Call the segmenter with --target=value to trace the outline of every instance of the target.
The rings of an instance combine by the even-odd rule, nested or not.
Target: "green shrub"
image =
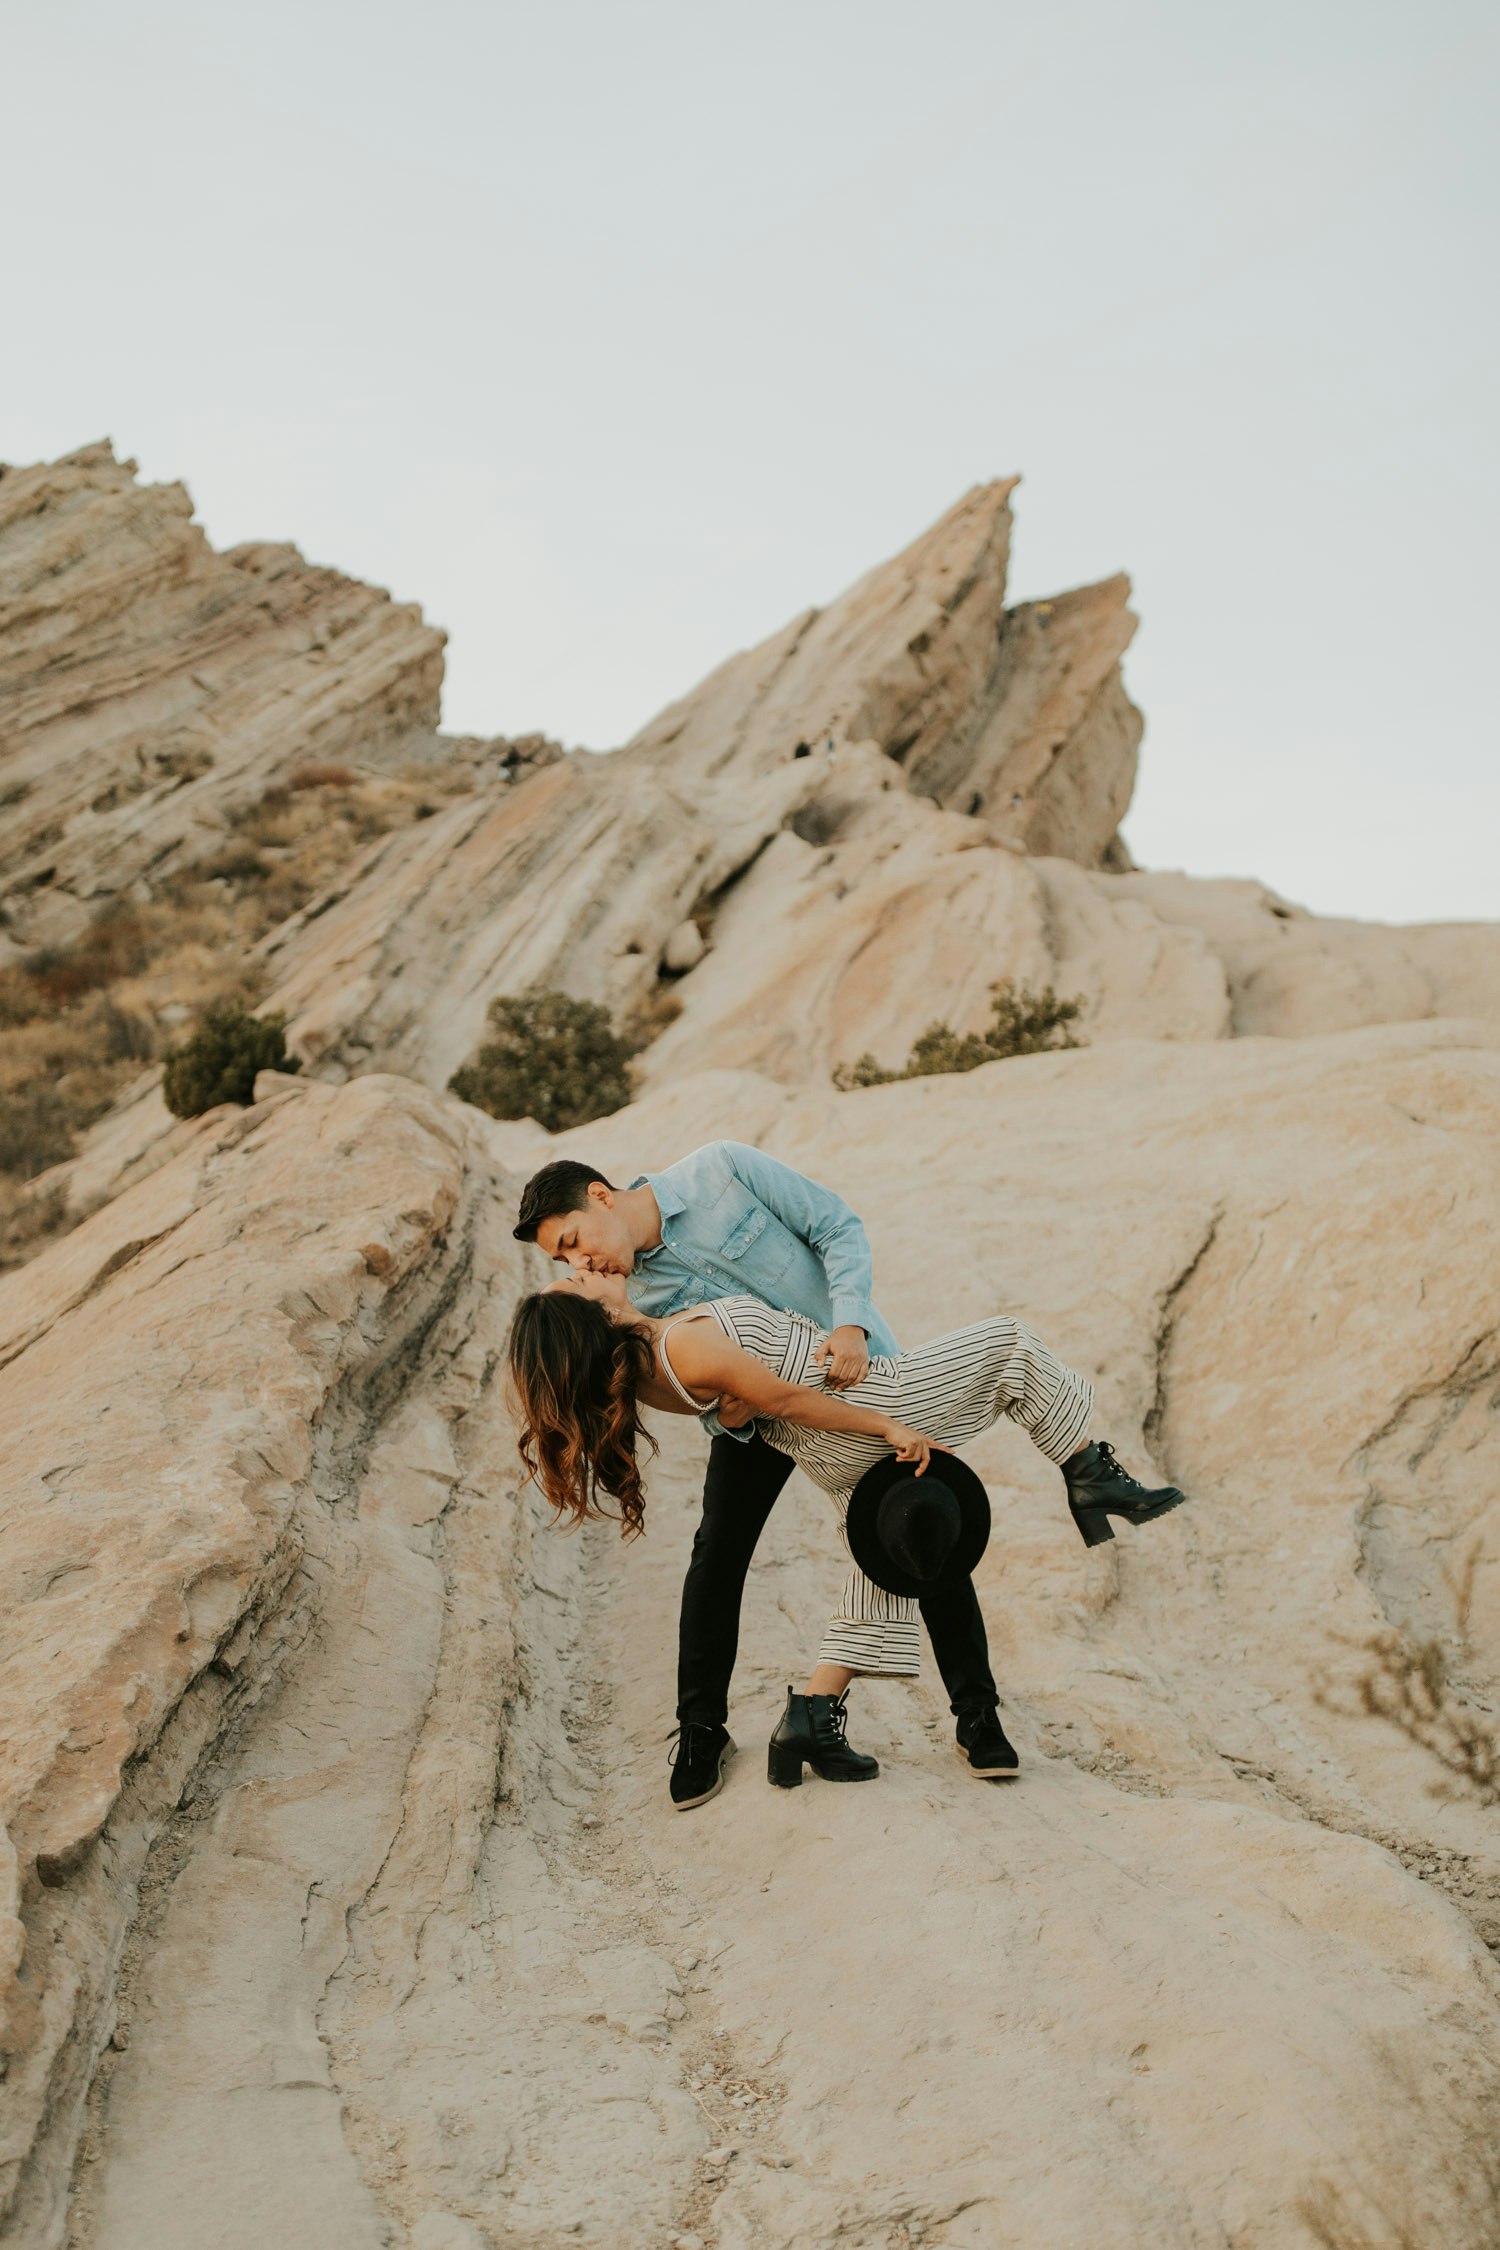
[[[284,1035],[285,1015],[253,1017],[241,1005],[210,1007],[191,1036],[164,1059],[163,1095],[169,1109],[178,1117],[192,1117],[225,1102],[252,1103],[255,1075],[262,1069],[296,1071],[301,1065],[287,1056]]]
[[[492,1002],[487,1017],[494,1035],[449,1081],[449,1091],[498,1118],[532,1117],[553,1133],[618,1110],[631,1100],[631,1041],[614,1031],[608,1009],[556,990],[501,997]]]
[[[1061,999],[1050,984],[1039,994],[1008,979],[992,984],[992,1022],[981,1032],[960,1035],[944,1022],[933,1021],[915,1042],[904,1069],[884,1070],[870,1052],[834,1071],[834,1084],[843,1091],[924,1076],[970,1071],[995,1060],[1044,1051],[1075,1048],[1081,1044],[1070,1027],[1083,1011],[1081,998]]]

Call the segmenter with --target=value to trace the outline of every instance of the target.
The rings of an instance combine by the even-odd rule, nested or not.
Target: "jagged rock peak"
[[[1124,575],[1047,601],[1005,608],[1015,477],[975,486],[910,546],[867,573],[827,608],[807,610],[759,646],[734,656],[637,734],[630,748],[658,754],[693,782],[767,771],[804,748],[870,740],[903,767],[913,792],[986,820],[998,840],[1090,865],[1129,866],[1118,831],[1132,794],[1143,720],[1125,692],[1118,666],[1136,628]]]
[[[309,562],[292,545],[257,541],[217,553],[194,520],[191,497],[181,484],[144,485],[105,441],[46,464],[9,470],[0,482],[0,913],[13,936],[29,943],[69,938],[99,899],[199,857],[219,843],[227,814],[304,760],[352,758],[438,722],[445,636],[383,590]]]

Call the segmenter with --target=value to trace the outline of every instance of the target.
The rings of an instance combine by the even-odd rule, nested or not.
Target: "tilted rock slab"
[[[645,1084],[701,1067],[750,1067],[792,1083],[813,1084],[866,1051],[895,1068],[934,1018],[970,1032],[988,1021],[990,985],[1002,977],[1080,997],[1086,1038],[1219,1039],[1241,1030],[1289,1035],[1412,1016],[1500,1014],[1500,930],[1486,926],[1401,930],[1318,920],[1257,886],[1132,873],[1116,832],[1133,784],[1140,721],[1120,684],[1119,661],[1133,628],[1123,579],[1010,611],[1004,605],[1012,481],[976,488],[923,537],[836,600],[726,663],[610,758],[580,756],[375,848],[337,886],[265,943],[293,1047],[324,1077],[389,1064],[440,1086],[480,1040],[491,998],[550,984],[668,1027],[643,1060]],[[689,916],[708,936],[697,964],[678,934]]]
[[[383,838],[261,949],[295,1052],[324,1080],[391,1067],[440,1088],[479,1044],[495,996],[551,985],[600,1002],[651,1039],[641,1082],[726,1065],[812,1086],[867,1051],[893,1069],[935,1018],[972,1032],[988,1021],[990,985],[1005,977],[1080,998],[1086,1039],[1214,1040],[1243,1031],[1295,1035],[1405,1017],[1500,1015],[1500,930],[1486,926],[1392,930],[1313,918],[1257,886],[1130,872],[1116,833],[1133,785],[1139,724],[1119,678],[1132,624],[1123,580],[1007,610],[1011,480],[975,488],[920,539],[830,604],[727,663],[610,757],[531,744],[508,782],[489,781],[433,819]],[[6,907],[14,933],[42,934],[146,859],[162,867],[214,840],[229,791],[337,741],[378,764],[406,721],[435,717],[441,638],[369,588],[305,567],[289,548],[213,556],[179,487],[141,489],[102,447],[45,471],[10,472],[0,489],[16,520],[0,549],[18,583],[64,554],[44,632],[26,608],[11,613],[10,663],[29,696],[14,755],[64,796],[102,758],[140,761],[142,719],[184,696],[226,734],[211,771],[67,824],[80,855],[68,888],[50,844]],[[149,1082],[89,1135],[81,1158],[40,1182],[83,1210],[176,1145]],[[113,595],[102,625],[121,642],[114,674],[61,599],[96,582]],[[194,655],[205,632],[216,636],[222,678]],[[34,791],[0,817],[21,825],[37,817]],[[77,743],[75,763],[47,764],[61,742]],[[269,593],[254,576],[268,554],[277,574]],[[120,542],[146,561],[122,574]]]
[[[727,892],[758,902],[762,889],[743,880],[767,845],[790,831],[817,837],[844,817],[849,789],[880,806],[891,836],[919,836],[930,861],[1003,837],[1010,849],[987,853],[999,883],[1011,881],[1010,857],[1028,847],[1128,865],[1115,833],[1132,789],[1140,722],[1119,686],[1119,659],[1132,631],[1124,579],[1013,613],[1004,604],[1012,480],[977,488],[918,540],[823,611],[808,612],[758,648],[731,660],[608,760],[580,756],[523,782],[500,802],[454,810],[422,836],[387,840],[265,948],[297,1051],[329,1077],[376,1058],[441,1085],[480,1038],[490,998],[535,984],[558,985],[629,1016],[658,992],[669,946],[692,912],[709,917]],[[970,821],[957,843],[950,803],[972,814],[981,798],[998,806],[995,824]],[[828,1060],[815,1028],[803,1061]]]
[[[466,799],[431,820],[382,840],[335,891],[322,896],[265,940],[260,952],[275,986],[267,1004],[290,1014],[289,1043],[321,1076],[336,1077],[379,1061],[441,1087],[483,1037],[488,1004],[499,993],[553,985],[606,1004],[623,1020],[658,986],[661,949],[698,900],[719,890],[762,846],[820,777],[803,764],[788,765],[707,808],[693,805],[659,774],[613,757],[576,753],[500,793]]]
[[[1495,1203],[1500,1050],[1485,1033],[1435,1025],[1296,1042],[1125,1043],[837,1098],[730,1071],[673,1081],[621,1116],[555,1142],[378,1075],[340,1089],[267,1078],[255,1109],[203,1120],[191,1146],[0,1288],[8,1650],[4,1817],[18,1860],[13,1929],[26,1947],[7,2013],[7,2240],[96,2250],[200,2250],[206,2221],[226,2249],[654,2242],[684,2231],[750,2250],[807,2250],[919,2231],[948,2245],[1271,2250],[1302,2240],[1301,2196],[1349,2180],[1390,2209],[1416,2192],[1420,2250],[1481,2250],[1460,2208],[1500,2054],[1500,1985],[1476,1928],[1500,1936],[1491,1817],[1434,1802],[1422,1753],[1320,1701],[1317,1676],[1378,1622],[1441,1619],[1444,1568],[1494,1525],[1498,1301],[1484,1230]],[[872,1787],[768,1792],[756,1753],[842,1569],[824,1496],[793,1480],[752,1571],[733,1721],[746,1750],[717,1804],[684,1820],[665,1798],[677,1598],[702,1468],[697,1430],[665,1426],[643,1545],[549,1535],[517,1480],[497,1369],[516,1291],[544,1268],[508,1234],[520,1174],[542,1155],[576,1151],[629,1173],[730,1131],[845,1190],[870,1222],[882,1306],[911,1339],[1003,1306],[1028,1316],[1099,1383],[1101,1431],[1186,1482],[1190,1507],[1102,1552],[1080,1548],[1052,1473],[1006,1428],[971,1449],[998,1511],[981,1583],[1022,1779],[998,1790],[963,1773],[936,1683],[856,1687],[853,1732],[884,1766]],[[1493,1692],[1500,1620],[1493,1564],[1478,1585],[1470,1693]]]
[[[49,464],[0,472],[0,916],[13,944],[69,939],[101,900],[203,855],[221,842],[226,814],[307,759],[339,761],[437,724],[445,636],[381,590],[305,561],[293,546],[255,542],[218,554],[192,519],[192,500],[180,484],[146,486],[102,443]]]
[[[1008,612],[1004,603],[1012,523],[1009,500],[1019,478],[976,486],[906,550],[874,568],[826,609],[806,611],[758,647],[733,657],[632,739],[632,752],[665,751],[686,786],[768,771],[798,753],[868,740],[904,769],[914,792],[961,811],[989,815],[996,835],[1026,848],[1095,864],[1130,864],[1116,833],[1132,794],[1142,720],[1123,690],[1118,665],[1135,631],[1126,577]]]

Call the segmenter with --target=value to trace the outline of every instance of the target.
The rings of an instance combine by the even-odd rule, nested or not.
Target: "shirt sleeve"
[[[785,1226],[812,1249],[822,1263],[829,1288],[833,1326],[855,1325],[869,1334],[878,1322],[873,1300],[873,1260],[862,1221],[840,1196],[755,1147],[726,1141],[722,1148],[736,1178]]]
[[[758,1432],[754,1421],[738,1427],[726,1428],[719,1420],[716,1410],[710,1410],[702,1419],[702,1426],[711,1437],[723,1436],[744,1444],[750,1444]]]

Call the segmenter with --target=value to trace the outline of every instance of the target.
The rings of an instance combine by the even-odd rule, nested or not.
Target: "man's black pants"
[[[795,1463],[755,1432],[748,1444],[722,1434],[713,1439],[705,1483],[703,1509],[683,1587],[679,1641],[678,1724],[724,1725],[727,1719],[728,1691],[737,1653],[742,1594],[758,1538]],[[970,1578],[920,1599],[919,1607],[954,1712],[997,1700],[983,1619]]]

